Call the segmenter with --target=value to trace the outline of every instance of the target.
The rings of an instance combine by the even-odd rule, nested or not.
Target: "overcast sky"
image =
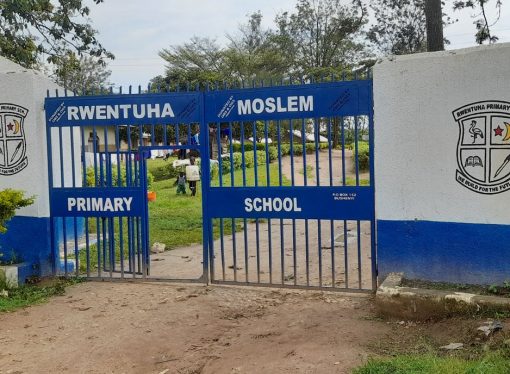
[[[99,5],[94,5],[92,0],[87,0],[91,8],[91,16],[93,27],[99,31],[99,39],[105,47],[116,55],[116,59],[108,65],[112,72],[111,81],[117,85],[146,85],[152,77],[164,73],[164,62],[158,55],[158,51],[169,46],[184,43],[195,35],[216,38],[220,44],[226,43],[225,34],[235,32],[239,24],[245,22],[247,14],[260,10],[264,17],[264,26],[271,26],[276,14],[293,8],[297,0],[122,0],[107,0]],[[460,18],[459,22],[446,28],[445,35],[451,42],[447,49],[455,49],[475,46],[474,38],[473,11],[454,12],[450,11],[452,1],[448,1],[444,10],[456,18]],[[500,42],[510,42],[510,3],[504,2],[501,19],[494,28],[495,34],[500,37]],[[493,8],[495,0],[490,0],[488,7]]]

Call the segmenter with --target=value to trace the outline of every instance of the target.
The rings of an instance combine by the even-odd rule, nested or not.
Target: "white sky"
[[[116,86],[141,85],[145,86],[154,76],[164,73],[164,62],[158,55],[158,51],[171,45],[181,44],[187,41],[194,35],[215,38],[221,44],[226,42],[225,33],[235,33],[239,24],[246,22],[246,15],[260,10],[264,17],[264,26],[271,26],[276,14],[285,10],[292,10],[297,0],[259,0],[255,1],[245,0],[107,0],[99,5],[94,5],[92,0],[86,0],[91,9],[92,26],[99,31],[99,39],[106,48],[115,54],[116,59],[109,64],[109,68],[112,72],[111,80]],[[475,46],[474,37],[475,29],[472,11],[455,12],[451,11],[452,0],[448,0],[444,10],[454,18],[460,18],[459,22],[446,28],[444,36],[452,42],[448,49],[455,49]],[[494,28],[494,33],[500,37],[500,42],[510,42],[510,3],[504,2],[501,19]],[[493,14],[492,8],[497,0],[490,0],[488,6]]]

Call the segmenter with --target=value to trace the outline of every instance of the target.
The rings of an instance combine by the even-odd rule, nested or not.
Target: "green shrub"
[[[243,168],[243,157],[241,152],[235,152],[232,154],[233,158],[233,164],[234,170],[238,170]],[[244,168],[253,168],[255,163],[253,151],[249,151],[244,153]],[[227,174],[231,172],[231,164],[230,155],[227,154],[227,156],[222,158],[221,166],[222,174]],[[262,165],[266,164],[266,158],[267,160],[265,149],[256,153],[257,157],[257,165]],[[276,160],[278,156],[278,152],[276,147],[268,147],[268,152],[269,162]]]
[[[299,156],[303,155],[303,143],[294,142],[292,148],[294,156]],[[291,147],[290,144],[285,143],[280,145],[280,149],[281,155],[284,156],[290,155],[291,151]],[[315,153],[316,149],[316,144],[308,141],[305,145],[305,149],[307,154]],[[329,144],[327,143],[319,143],[319,149],[328,149]]]
[[[365,141],[360,141],[362,140],[358,141],[358,145],[360,148],[366,146],[368,147],[369,145],[369,143]],[[355,144],[356,143],[352,142],[348,144],[346,144],[346,149],[353,150],[355,149]]]
[[[177,169],[172,166],[172,162],[169,161],[164,164],[156,167],[151,168],[151,173],[154,177],[154,181],[158,182],[159,181],[177,178],[178,175],[180,170]]]
[[[269,161],[270,163],[276,160],[277,160],[278,156],[278,151],[277,147],[273,146],[269,146],[268,149]]]
[[[290,144],[288,144],[284,143],[286,144],[281,144],[280,149],[281,154],[282,156],[286,156],[290,154]]]
[[[212,164],[210,171],[210,176],[213,180],[218,177],[219,172],[219,168],[218,164]]]
[[[358,144],[358,166],[360,171],[368,171],[370,167],[370,152],[369,143],[364,141],[359,141]],[[349,145],[349,149],[353,149],[353,156],[355,153],[355,143],[353,143]],[[356,158],[354,157],[352,158],[354,165],[353,163],[353,167],[356,167],[355,162],[356,164]]]
[[[232,163],[230,159],[230,155],[226,156],[228,157],[223,157],[221,166],[222,168],[222,174],[226,174],[231,172],[231,165]],[[233,166],[234,170],[240,169],[242,166],[242,154],[239,152],[235,152],[232,154],[233,158]]]
[[[226,157],[223,157],[221,161],[221,172],[222,174],[226,174],[230,173],[231,169],[231,166],[230,159]]]
[[[267,155],[266,152],[266,145],[263,143],[257,143],[257,150],[256,154],[257,160],[257,165],[263,165],[267,162],[271,163],[277,160],[279,151],[277,145],[267,145]],[[254,167],[254,161],[253,143],[246,143],[244,149],[244,168],[250,168]],[[231,154],[233,157],[234,171],[243,168],[242,151],[241,153],[242,148],[240,144],[234,144],[232,149],[237,150]],[[222,159],[221,167],[223,175],[231,172],[230,154],[228,152]],[[290,155],[290,143],[282,143],[280,146],[280,152],[282,157]],[[302,144],[293,143],[293,152],[295,156],[301,156],[303,153],[303,148]],[[314,153],[316,148],[315,143],[306,143],[306,153]],[[328,143],[320,143],[320,149],[328,148]]]
[[[234,170],[237,170],[242,168],[242,155],[240,152],[237,152],[233,153],[233,160]]]
[[[252,152],[248,152],[250,153],[245,153],[244,157],[245,159],[244,165],[245,163],[245,168],[253,168],[254,166],[254,156]]]
[[[278,145],[269,145],[268,148],[269,157],[271,162],[275,161],[278,157]],[[280,152],[282,157],[285,156],[290,155],[290,150],[291,148],[290,143],[280,143]],[[303,155],[303,147],[302,143],[298,142],[293,142],[293,151],[294,155]],[[314,141],[305,143],[306,152],[307,154],[314,153],[316,148]],[[260,153],[265,153],[266,147],[265,143],[257,143],[257,155]],[[253,143],[246,143],[244,146],[245,153],[253,153]],[[242,150],[241,144],[233,144],[233,152],[241,152]],[[326,141],[322,143],[319,143],[319,149],[327,149],[329,145]]]
[[[15,215],[15,211],[20,208],[28,206],[34,203],[35,197],[25,197],[24,192],[22,191],[10,189],[7,189],[0,191],[0,233],[5,233],[7,230],[6,223]]]
[[[242,144],[238,143],[234,143],[232,146],[233,152],[242,152],[243,149]],[[244,151],[247,152],[253,151],[253,143],[251,142],[245,142],[244,145]],[[256,143],[256,145],[257,151],[261,151],[265,150],[265,143]]]
[[[257,165],[262,165],[266,164],[266,158],[267,160],[266,153],[264,152],[258,152],[257,155]]]
[[[316,149],[316,147],[314,143],[307,143],[305,144],[306,152],[307,154],[314,153]]]
[[[297,156],[299,156],[303,154],[303,146],[300,144],[294,144],[293,147],[293,154]],[[290,154],[290,151],[289,152]]]
[[[149,172],[147,172],[147,189],[150,190],[152,189],[153,184],[154,180],[154,176]]]
[[[98,186],[96,187],[104,186],[102,187],[109,186],[109,179],[105,168],[103,171],[102,176],[98,166],[97,171],[97,177],[94,171],[94,167],[92,166],[87,168],[86,175],[86,186],[89,187]],[[124,165],[120,165],[120,185],[119,182],[119,178],[118,169],[119,169],[117,165],[112,165],[111,170],[111,186],[114,187],[123,186],[127,186],[127,178],[126,169]],[[147,179],[148,189],[150,189],[155,179],[154,175],[150,172],[147,172]],[[131,178],[133,182],[134,177],[132,174]]]

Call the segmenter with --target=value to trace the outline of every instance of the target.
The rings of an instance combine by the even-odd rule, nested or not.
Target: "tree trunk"
[[[427,32],[427,43],[429,52],[445,50],[444,49],[443,24],[442,19],[442,15],[441,0],[425,0],[425,9]]]
[[[332,131],[331,129],[332,135],[332,146],[334,150],[339,144],[339,119],[338,117],[334,117],[332,121]]]

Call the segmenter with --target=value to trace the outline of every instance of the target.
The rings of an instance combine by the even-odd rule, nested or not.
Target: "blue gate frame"
[[[46,111],[53,249],[56,273],[82,275],[92,279],[162,279],[151,276],[150,268],[147,193],[147,156],[151,151],[188,150],[198,152],[202,160],[203,255],[202,274],[198,279],[175,280],[247,285],[358,291],[373,291],[377,285],[374,193],[372,79],[366,78],[349,81],[269,87],[143,94],[122,94],[112,95],[48,97],[45,106]],[[198,130],[200,135],[198,144],[193,144],[194,132]],[[365,143],[359,143],[364,139],[368,141],[368,161]],[[362,173],[361,168],[368,163],[369,170]],[[237,234],[243,236],[242,245],[236,239]],[[226,242],[232,242],[232,250],[227,250]]]

